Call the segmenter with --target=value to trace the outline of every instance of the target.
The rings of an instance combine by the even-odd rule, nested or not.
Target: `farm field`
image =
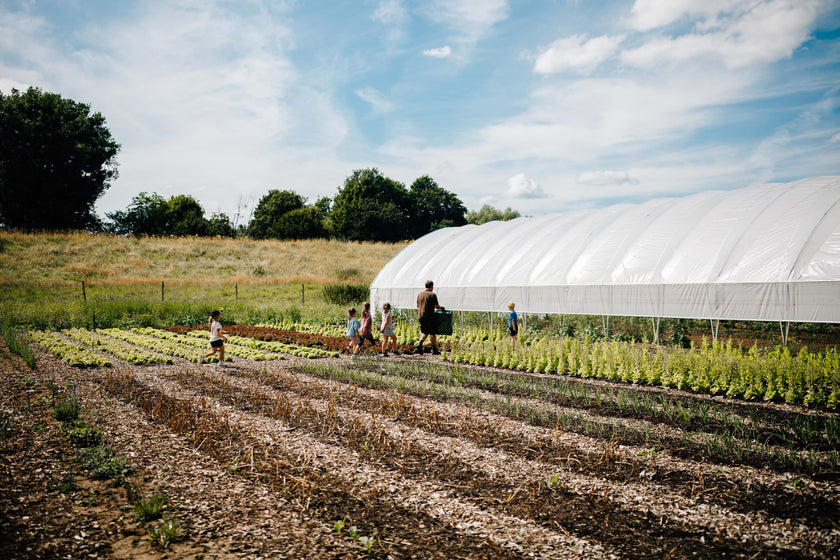
[[[688,391],[466,363],[467,349],[454,345],[448,357],[465,357],[457,364],[427,355],[337,357],[313,332],[270,337],[253,326],[237,333],[230,364],[196,364],[207,342],[187,329],[64,330],[33,344],[37,366],[31,371],[1,347],[0,434],[0,522],[7,537],[0,543],[0,556],[19,558],[557,558],[835,558],[840,545],[840,475],[837,468],[838,414],[777,402],[747,402]],[[97,476],[79,459],[91,445],[90,429],[124,462],[114,477]],[[163,518],[141,521],[134,508],[140,499],[165,495]],[[82,425],[56,419],[56,412],[77,396]]]

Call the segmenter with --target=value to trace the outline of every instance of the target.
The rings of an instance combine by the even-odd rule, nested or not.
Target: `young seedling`
[[[161,518],[167,501],[166,495],[161,494],[157,494],[140,498],[135,503],[135,512],[141,522],[150,521]]]
[[[371,536],[360,536],[357,540],[361,545],[363,549],[366,553],[369,553],[374,545],[375,541],[375,537]]]

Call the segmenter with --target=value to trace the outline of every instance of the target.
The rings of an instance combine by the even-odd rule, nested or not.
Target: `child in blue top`
[[[357,312],[355,308],[350,308],[348,311],[349,319],[348,319],[346,335],[350,341],[348,349],[353,356],[357,354],[359,347],[359,331],[361,327],[358,319],[356,318]]]
[[[509,312],[509,331],[511,338],[513,348],[515,348],[515,345],[518,332],[518,321],[517,314],[514,309],[515,307],[515,303],[511,301],[508,305]]]

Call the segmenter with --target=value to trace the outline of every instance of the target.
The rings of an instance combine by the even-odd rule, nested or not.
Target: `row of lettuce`
[[[804,348],[794,355],[784,345],[771,350],[760,350],[755,346],[745,350],[728,342],[703,342],[700,347],[685,349],[615,341],[592,341],[587,338],[528,337],[513,349],[510,339],[497,330],[473,329],[461,335],[452,345],[453,351],[444,354],[444,359],[454,363],[498,367],[533,373],[560,374],[690,390],[750,400],[782,401],[837,410],[840,406],[840,353],[834,348],[821,353],[813,353]]]
[[[30,340],[38,344],[55,356],[74,367],[86,367],[90,366],[111,367],[112,357],[134,365],[155,364],[172,364],[175,357],[197,363],[209,349],[207,333],[198,331],[182,334],[149,327],[127,330],[114,328],[91,330],[72,328],[59,332],[45,331],[29,331]],[[225,345],[226,359],[239,358],[258,361],[283,359],[285,354],[308,358],[337,357],[337,352],[273,342],[262,341],[240,336],[229,336]],[[218,362],[217,355],[205,361]]]

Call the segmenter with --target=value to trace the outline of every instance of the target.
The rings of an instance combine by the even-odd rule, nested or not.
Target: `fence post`
[[[301,303],[304,304],[305,302],[304,289],[304,285],[302,282],[301,287]]]
[[[84,279],[81,283],[82,287],[83,299],[86,303],[86,293],[85,282]]]
[[[164,300],[164,281],[162,281],[161,284],[161,302],[165,301]]]
[[[238,301],[238,283],[235,283],[235,301]]]

